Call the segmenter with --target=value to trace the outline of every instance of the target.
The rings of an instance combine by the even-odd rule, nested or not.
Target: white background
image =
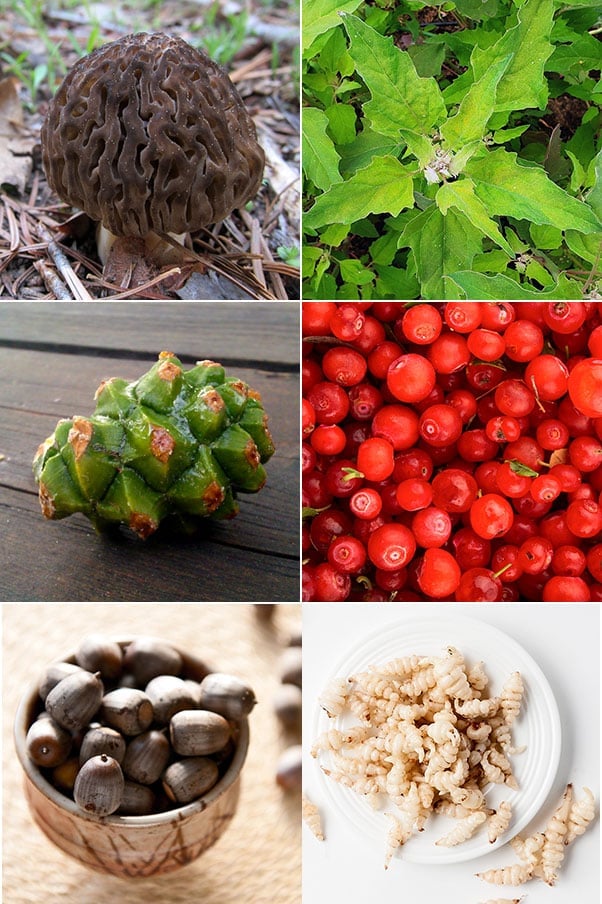
[[[525,904],[600,904],[600,840],[598,819],[569,847],[555,888],[536,879],[519,888],[493,886],[474,877],[474,873],[518,861],[508,844],[472,861],[447,865],[425,865],[403,861],[403,851],[393,859],[387,872],[383,869],[387,823],[385,819],[382,845],[347,823],[343,813],[333,805],[316,762],[309,754],[315,730],[318,696],[342,659],[367,635],[394,623],[397,618],[451,617],[456,612],[499,628],[522,645],[544,672],[558,703],[562,726],[562,752],[556,780],[543,808],[522,834],[542,830],[569,780],[580,797],[584,784],[593,790],[599,808],[600,790],[600,607],[586,604],[395,604],[308,604],[303,607],[304,788],[309,798],[320,807],[326,840],[319,843],[305,825],[303,829],[303,904],[456,904],[475,904],[497,898],[508,899],[525,895]]]

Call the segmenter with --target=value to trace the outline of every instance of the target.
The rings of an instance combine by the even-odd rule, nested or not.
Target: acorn
[[[107,726],[95,725],[87,731],[82,740],[79,755],[79,762],[82,764],[92,757],[104,753],[110,756],[121,764],[125,755],[126,747],[126,743],[124,737],[116,730]]]
[[[189,803],[198,798],[208,791],[217,783],[219,776],[219,771],[215,762],[207,757],[199,756],[177,761],[168,766],[162,777],[162,782],[165,792],[171,801],[182,804]]]
[[[73,663],[61,661],[53,663],[47,667],[40,680],[38,686],[38,694],[44,702],[48,694],[64,677],[78,672],[85,671],[79,666]]]
[[[200,685],[200,707],[222,715],[227,719],[239,721],[250,713],[256,703],[256,699],[253,690],[239,679],[234,676],[224,673],[214,672],[205,677]]]
[[[72,745],[72,736],[48,714],[46,718],[39,719],[30,726],[26,738],[26,746],[28,755],[38,766],[47,767],[56,767],[68,759]]]
[[[56,787],[65,792],[72,794],[76,778],[80,768],[79,757],[76,755],[70,757],[64,762],[55,767],[52,771],[52,782]]]
[[[157,639],[150,637],[140,637],[128,644],[125,650],[123,663],[124,669],[134,675],[140,688],[146,686],[150,680],[159,675],[178,675],[182,670],[182,658],[179,652],[167,644]]]
[[[86,761],[79,770],[75,783],[73,792],[75,801],[85,812],[98,817],[103,817],[111,814],[119,808],[122,798],[124,786],[124,777],[120,766],[115,759],[105,754],[101,754]]]
[[[47,695],[45,703],[45,708],[59,725],[74,733],[86,726],[99,709],[103,697],[104,689],[98,673],[94,674],[84,670],[80,670],[65,677],[57,683]]]
[[[104,695],[102,699],[101,714],[102,719],[111,727],[126,735],[136,735],[141,733],[149,727],[153,720],[153,706],[148,696],[141,690],[134,688],[120,687]]]
[[[77,664],[91,672],[100,672],[102,679],[110,681],[115,680],[120,676],[122,670],[123,652],[119,644],[100,634],[92,634],[83,639],[75,654]]]
[[[277,764],[276,775],[276,782],[284,791],[297,791],[301,789],[302,781],[302,749],[301,745],[295,745],[286,749],[282,754]]]
[[[169,742],[163,731],[151,730],[134,737],[127,746],[122,766],[126,777],[134,782],[146,785],[152,784],[159,779],[169,762],[171,751]]]
[[[219,714],[203,710],[185,710],[175,714],[170,721],[170,735],[172,746],[175,752],[183,756],[205,756],[221,750],[227,743],[230,737],[231,731],[229,723]]]
[[[300,724],[302,712],[302,692],[300,688],[293,684],[288,683],[279,685],[274,695],[273,702],[273,707],[275,715],[283,726],[288,729],[297,728]]]
[[[194,680],[190,679],[183,679],[183,680],[191,699],[194,701],[194,708],[201,708],[200,703],[200,685],[199,681]]]
[[[152,814],[155,810],[156,795],[149,786],[126,780],[124,786],[121,802],[117,811],[117,815],[128,815],[135,816]]]
[[[288,684],[293,684],[300,688],[302,685],[302,649],[298,646],[291,646],[284,650],[279,661],[279,675],[281,683]]]
[[[185,681],[178,677],[171,675],[162,675],[154,678],[146,685],[145,692],[152,704],[155,722],[161,725],[167,725],[174,714],[182,710],[188,710],[196,708],[199,692],[195,695],[187,685]]]

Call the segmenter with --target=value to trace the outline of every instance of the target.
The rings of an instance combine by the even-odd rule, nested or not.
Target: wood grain
[[[299,399],[298,354],[298,305],[289,303],[47,303],[0,303],[0,409],[3,427],[0,438],[0,600],[89,601],[297,601],[299,597],[299,538],[298,515],[299,476],[298,421]],[[162,341],[166,337],[180,340],[192,362],[204,357],[233,362],[227,373],[241,378],[262,394],[277,450],[267,466],[268,482],[259,495],[240,494],[241,512],[232,522],[208,522],[194,539],[174,535],[165,526],[144,543],[125,531],[99,537],[82,514],[52,523],[42,518],[30,464],[38,445],[53,431],[59,418],[90,414],[94,406],[93,395],[100,381],[111,375],[135,379],[155,360],[157,351],[167,347],[182,357],[179,343]],[[203,346],[201,354],[193,352],[195,337],[200,331]],[[282,341],[274,341],[275,323],[282,334]],[[235,307],[235,326],[225,346]],[[100,354],[99,337],[110,352]]]

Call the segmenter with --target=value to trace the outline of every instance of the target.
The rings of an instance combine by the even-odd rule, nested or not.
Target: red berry
[[[429,304],[413,305],[404,313],[401,324],[401,330],[404,338],[418,345],[427,345],[431,343],[440,335],[442,328],[442,319],[436,308]]]
[[[525,373],[525,382],[540,400],[555,400],[561,398],[567,391],[569,372],[563,361],[557,356],[545,354],[533,359],[527,366]]]
[[[416,403],[427,397],[435,386],[436,376],[434,368],[427,359],[420,355],[414,354],[407,354],[399,357],[390,364],[387,374],[387,385],[393,396],[401,402]]]
[[[303,600],[412,601],[435,600],[602,600],[602,304],[595,302],[444,302],[409,304],[402,301],[357,301],[303,303],[302,406]]]
[[[393,404],[384,406],[377,411],[372,421],[372,435],[387,439],[395,451],[402,451],[413,447],[419,438],[419,421],[418,416],[409,406]]]
[[[450,553],[442,549],[436,548],[429,548],[425,552],[417,573],[417,579],[421,590],[429,596],[437,599],[450,598],[456,590],[459,584],[461,576],[460,568],[456,561]]]
[[[432,502],[432,489],[431,485],[428,481],[417,478],[410,478],[401,482],[398,486],[396,492],[397,501],[404,510],[411,511],[415,511],[426,508]]]
[[[351,587],[351,580],[349,576],[343,573],[334,567],[327,561],[316,566],[313,573],[314,595],[315,601],[324,602],[338,602],[346,600],[349,594]]]
[[[470,522],[473,529],[478,535],[486,539],[492,539],[504,535],[511,527],[514,517],[512,508],[505,498],[498,494],[487,494],[475,500],[470,511]]]
[[[432,446],[439,447],[448,446],[459,438],[462,432],[462,420],[456,409],[447,405],[433,405],[421,414],[419,425],[419,432],[425,442]]]
[[[452,527],[452,522],[449,514],[442,509],[434,506],[429,506],[416,512],[411,523],[411,528],[418,545],[424,548],[442,547],[450,537]]]
[[[352,349],[341,347],[333,347],[326,352],[322,360],[322,369],[327,379],[345,386],[354,386],[363,380],[367,370],[367,362],[363,355]]]
[[[471,302],[451,302],[445,305],[445,321],[451,329],[461,333],[470,333],[478,328],[481,323],[482,313],[479,305]]]
[[[475,602],[500,601],[502,592],[502,583],[489,568],[476,567],[468,570],[463,573],[455,592],[455,601]]]
[[[593,359],[586,359],[580,362],[571,370],[568,380],[568,391],[571,401],[577,410],[587,417],[597,418],[602,416],[602,357]]]
[[[554,576],[547,581],[543,588],[543,594],[542,598],[544,602],[560,601],[569,602],[586,602],[590,601],[590,594],[588,586],[584,580],[580,577],[564,576]]]
[[[368,555],[371,561],[376,567],[386,571],[395,571],[407,564],[412,558],[416,549],[416,542],[411,530],[400,524],[390,523],[382,526],[372,533],[368,541]]]
[[[327,554],[328,560],[333,567],[343,574],[358,574],[362,569],[366,561],[366,550],[363,544],[356,537],[347,535],[338,537],[333,540],[328,548]]]
[[[364,520],[370,520],[378,515],[382,508],[382,499],[380,494],[374,489],[366,487],[353,493],[349,501],[349,508],[353,515]]]
[[[346,441],[346,436],[343,430],[336,424],[330,425],[319,425],[312,433],[310,439],[311,444],[317,454],[321,455],[332,456],[340,454],[345,447]]]
[[[467,512],[476,498],[478,489],[476,482],[472,476],[458,469],[450,468],[436,475],[432,482],[433,494],[433,504],[451,513]]]
[[[334,336],[343,341],[351,341],[355,339],[360,335],[365,323],[365,315],[356,305],[348,304],[341,304],[336,310],[330,318],[330,328]]]
[[[357,451],[357,465],[358,471],[371,481],[383,481],[392,474],[394,467],[394,449],[389,441],[380,437],[373,437],[362,443]]]

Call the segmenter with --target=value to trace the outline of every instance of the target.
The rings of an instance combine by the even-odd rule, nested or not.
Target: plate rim
[[[386,637],[396,630],[400,631],[411,626],[414,632],[435,627],[439,631],[462,631],[462,626],[468,626],[474,631],[484,631],[492,640],[501,638],[509,652],[514,647],[528,663],[531,677],[536,676],[538,688],[544,687],[545,695],[545,711],[550,718],[550,738],[546,750],[549,754],[545,761],[546,768],[537,785],[538,791],[530,805],[516,822],[493,843],[487,842],[487,846],[477,852],[471,851],[461,844],[450,848],[432,846],[429,850],[413,849],[409,842],[400,849],[402,859],[408,862],[435,866],[477,860],[500,847],[526,827],[536,816],[544,805],[557,776],[562,750],[562,724],[557,699],[543,670],[529,651],[509,633],[486,621],[463,613],[438,613],[417,615],[401,614],[383,622],[378,628],[368,631],[342,654],[328,672],[323,688],[333,679],[349,673],[349,661],[374,642]],[[359,800],[357,793],[334,782],[326,777],[315,760],[321,785],[326,792],[340,814],[345,814],[337,795],[348,794]],[[335,727],[335,720],[329,720],[316,698],[312,725],[313,733],[312,743],[326,724]],[[465,653],[457,639],[453,642],[448,638],[441,641],[442,646],[455,643],[463,654]],[[387,823],[383,812],[383,841],[386,836]],[[510,790],[513,797],[521,792]]]

